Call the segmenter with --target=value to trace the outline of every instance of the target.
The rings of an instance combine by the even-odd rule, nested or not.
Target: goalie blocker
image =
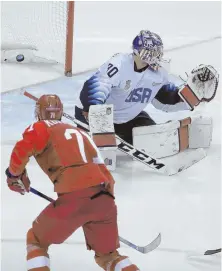
[[[117,145],[115,135],[113,120],[113,105],[107,105],[103,106],[99,105],[94,105],[90,107],[89,112],[88,118],[91,136],[96,145],[99,149],[101,154],[108,169],[112,171],[116,169],[116,155]]]
[[[133,128],[133,144],[137,149],[142,149],[150,155],[156,158],[162,158],[174,155],[187,149],[209,148],[212,140],[212,118],[199,115],[181,120],[177,121],[172,121],[162,124],[154,125],[150,126],[138,127]]]

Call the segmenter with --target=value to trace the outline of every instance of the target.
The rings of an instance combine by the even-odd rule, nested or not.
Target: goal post
[[[72,76],[74,29],[74,1],[1,1],[1,62],[6,63],[8,62],[35,63],[62,64],[64,67],[63,71],[66,76]],[[24,58],[18,58],[18,56],[24,56]]]
[[[74,26],[74,1],[68,1],[67,6],[67,18],[66,37],[66,45],[65,64],[65,75],[69,77],[70,76],[72,76],[72,69],[73,51],[73,44]]]

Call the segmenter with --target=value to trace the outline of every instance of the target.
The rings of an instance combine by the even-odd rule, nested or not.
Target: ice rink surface
[[[113,174],[116,180],[116,201],[119,211],[118,218],[120,235],[139,245],[145,245],[154,239],[160,231],[162,235],[162,242],[158,249],[148,254],[144,255],[123,245],[120,249],[121,253],[129,255],[132,261],[140,267],[142,271],[219,271],[221,267],[219,255],[198,257],[188,257],[190,255],[210,249],[221,247],[221,102],[221,83],[215,98],[212,102],[197,109],[193,114],[202,111],[204,115],[212,116],[214,125],[212,146],[207,150],[207,157],[190,168],[174,176],[164,176],[150,170],[145,166],[120,153],[117,158],[117,169]],[[32,194],[21,196],[10,191],[5,184],[5,176],[4,171],[8,164],[13,145],[20,138],[23,131],[34,119],[34,102],[20,94],[20,88],[13,91],[1,94],[1,170],[2,236],[2,254],[1,265],[3,271],[26,271],[25,250],[25,239],[27,230],[31,227],[31,223],[43,208],[47,205],[46,201]],[[54,80],[29,87],[26,89],[38,97],[42,94],[49,93],[59,94],[64,104],[64,111],[72,115],[79,91],[84,81],[91,73],[87,73],[69,78],[63,78],[53,79],[59,76],[54,74],[46,67],[31,67],[27,65],[20,68],[17,64],[3,67],[4,81],[8,85],[1,91],[8,90],[9,85],[13,88],[28,85],[25,81],[25,76],[31,84],[47,80]],[[52,271],[67,270],[96,271],[101,269],[94,263],[93,253],[86,250],[84,243],[84,237],[80,228],[65,244],[52,246],[50,250]],[[209,42],[167,53],[172,58],[171,71],[181,74],[193,68],[198,64],[204,63],[213,65],[221,74],[221,40],[217,39]],[[37,166],[32,158],[27,168],[33,187],[52,197],[56,197],[52,186],[47,178]],[[148,111],[158,123],[187,116],[188,112],[180,112],[180,114],[166,114],[156,110],[152,107],[147,107]],[[185,44],[190,40],[188,34],[180,42]],[[20,79],[11,77],[17,72],[23,75]],[[204,39],[202,31],[197,38]],[[172,41],[170,37],[166,38],[168,44]],[[213,37],[219,33],[212,33]]]

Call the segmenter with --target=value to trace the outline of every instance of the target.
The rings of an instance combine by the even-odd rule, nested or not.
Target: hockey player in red
[[[63,123],[61,119],[63,112],[63,105],[57,95],[43,95],[38,100],[36,104],[36,117],[39,120],[27,128],[23,134],[23,139],[17,142],[12,152],[9,166],[6,170],[8,187],[12,190],[22,194],[29,192],[30,182],[25,168],[30,156],[34,156],[38,164],[49,178],[54,186],[54,190],[58,195],[57,200],[46,207],[35,220],[27,234],[27,266],[29,271],[50,271],[50,262],[48,253],[48,249],[51,244],[62,244],[77,228],[82,227],[85,235],[87,248],[95,251],[95,260],[98,265],[105,270],[110,271],[136,271],[140,269],[130,262],[128,256],[121,256],[117,251],[119,244],[117,222],[117,208],[115,204],[113,193],[114,181],[111,175],[105,166],[98,150],[91,138],[83,131],[71,125]]]

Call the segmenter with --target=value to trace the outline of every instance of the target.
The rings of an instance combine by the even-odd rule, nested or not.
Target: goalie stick
[[[198,159],[194,158],[193,159],[191,163],[176,166],[174,163],[174,167],[169,167],[161,161],[150,156],[146,153],[143,151],[136,148],[130,144],[125,141],[117,135],[116,136],[118,149],[126,154],[132,158],[133,158],[151,168],[158,171],[163,174],[170,176],[178,173],[189,167],[201,159],[203,159],[205,155],[202,153],[202,149],[196,150]],[[81,127],[85,130],[89,132],[89,127],[87,124],[83,123],[75,118],[64,112],[63,111],[63,116],[68,119],[72,121],[77,125]],[[25,90],[23,88],[22,90],[22,94],[23,94],[27,97],[37,102],[38,98],[33,95]]]
[[[134,244],[123,238],[119,236],[119,240],[123,243],[136,250],[144,254],[145,254],[152,251],[158,247],[160,245],[161,241],[161,235],[159,232],[159,235],[149,244],[143,247],[144,246],[137,246]],[[30,192],[31,192],[36,195],[45,199],[50,202],[54,202],[54,200],[53,199],[49,197],[37,190],[31,187],[30,188]]]

